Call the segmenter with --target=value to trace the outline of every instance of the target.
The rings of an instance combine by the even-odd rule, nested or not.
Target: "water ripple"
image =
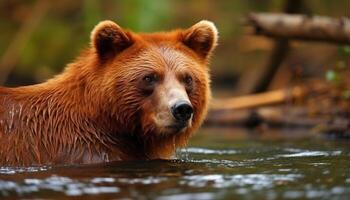
[[[204,148],[200,148],[192,147],[193,148],[180,149],[181,154],[182,153],[186,153],[201,154],[215,154],[220,155],[231,154],[235,154],[240,153],[236,150],[229,149],[225,150],[216,150]]]
[[[116,180],[120,183],[129,184],[141,184],[146,185],[153,184],[157,184],[167,180],[167,178],[163,177],[146,177],[142,178],[119,178]]]
[[[100,186],[96,183],[109,182],[113,180],[109,178],[95,178],[90,181],[80,181],[76,180],[66,177],[62,177],[53,175],[45,179],[31,179],[33,178],[24,179],[22,183],[20,182],[16,182],[10,181],[0,180],[0,194],[5,196],[9,195],[13,191],[20,195],[34,193],[32,192],[37,192],[41,190],[49,190],[57,192],[62,192],[68,196],[79,196],[85,194],[95,194],[112,193],[116,193],[120,191],[119,187],[111,186]]]
[[[287,154],[277,155],[277,157],[287,157],[285,158],[294,157],[311,157],[328,156],[337,156],[342,154],[342,152],[340,151],[315,151],[303,150],[300,152],[293,153],[291,154]],[[295,152],[295,150],[291,151],[294,152]]]
[[[253,189],[257,189],[272,188],[278,183],[285,182],[293,182],[298,179],[304,177],[300,174],[288,174],[284,175],[280,174],[244,174],[230,175],[214,174],[209,175],[195,175],[187,176],[183,177],[183,180],[179,183],[193,187],[199,187],[211,186],[215,188],[225,188],[235,186],[241,186],[239,187],[248,186],[252,186]]]
[[[191,200],[195,199],[206,200],[216,199],[214,198],[218,195],[216,195],[213,193],[190,193],[186,194],[181,194],[173,195],[161,196],[155,199],[160,200],[180,200],[178,199],[185,200]]]
[[[0,167],[0,174],[11,174],[22,173],[35,172],[46,171],[52,168],[48,166],[42,166],[40,167]]]

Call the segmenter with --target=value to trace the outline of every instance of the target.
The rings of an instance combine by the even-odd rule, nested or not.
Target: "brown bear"
[[[153,33],[136,33],[123,29],[112,21],[101,21],[91,32],[91,45],[73,63],[69,64],[61,74],[41,84],[12,88],[0,87],[0,166],[17,166],[92,163],[126,160],[170,159],[176,148],[185,146],[190,136],[200,125],[206,115],[210,94],[208,61],[217,43],[217,30],[213,23],[203,20],[187,29]]]

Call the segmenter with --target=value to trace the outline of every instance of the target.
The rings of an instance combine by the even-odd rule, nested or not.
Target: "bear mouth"
[[[173,134],[178,133],[182,131],[186,128],[187,128],[188,124],[187,122],[180,122],[182,123],[177,123],[172,125],[166,126],[166,129],[170,130],[168,131],[173,133],[175,133]]]

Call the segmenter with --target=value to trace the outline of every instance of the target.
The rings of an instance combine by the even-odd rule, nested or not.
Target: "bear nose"
[[[193,109],[192,105],[185,101],[181,101],[181,102],[174,103],[176,104],[172,107],[172,113],[175,118],[176,119],[180,121],[184,122],[190,119],[193,113]]]

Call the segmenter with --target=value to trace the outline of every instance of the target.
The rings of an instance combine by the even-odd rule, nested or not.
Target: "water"
[[[28,199],[38,198],[43,199],[65,199],[70,197],[85,199],[155,199],[159,200],[212,199],[350,199],[350,141],[330,140],[301,132],[281,131],[273,131],[263,134],[233,129],[206,129],[201,130],[192,140],[188,148],[179,150],[176,159],[168,161],[160,160],[145,162],[117,162],[105,164],[76,166],[16,168],[0,168],[0,196],[10,198],[18,197]]]

